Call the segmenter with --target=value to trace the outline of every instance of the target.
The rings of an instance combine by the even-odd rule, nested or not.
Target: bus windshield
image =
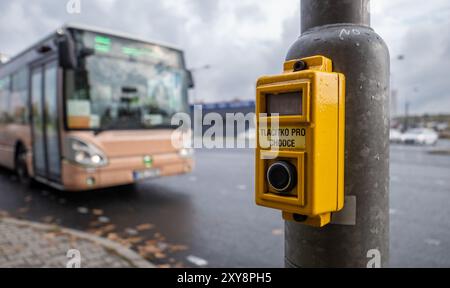
[[[170,126],[171,118],[175,113],[187,111],[187,93],[186,72],[183,66],[183,61],[181,52],[169,48],[121,38],[102,35],[90,32],[76,30],[74,34],[78,57],[78,65],[77,69],[65,71],[66,91],[66,117],[68,129],[99,130],[107,130],[146,129]]]

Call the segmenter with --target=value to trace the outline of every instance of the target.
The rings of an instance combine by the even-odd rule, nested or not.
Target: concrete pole
[[[346,102],[346,122],[345,181],[346,209],[351,209],[350,201],[356,201],[354,219],[355,225],[342,225],[332,224],[322,228],[315,228],[287,221],[285,225],[285,262],[287,267],[361,267],[374,266],[387,267],[389,258],[389,124],[390,64],[389,52],[384,42],[370,27],[369,0],[301,0],[301,35],[288,52],[287,60],[296,59],[316,55],[323,55],[333,60],[334,71],[344,73],[347,81]]]

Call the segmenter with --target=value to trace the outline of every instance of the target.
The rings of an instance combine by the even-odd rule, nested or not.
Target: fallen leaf
[[[0,211],[0,217],[8,217],[9,215],[10,214],[6,211]]]
[[[145,224],[143,224],[136,226],[136,230],[141,231],[149,230],[154,228],[154,225],[147,223]]]
[[[103,235],[103,231],[99,230],[89,230],[86,232],[93,234],[97,236],[101,236]]]
[[[167,243],[161,242],[157,244],[158,248],[162,250],[162,251],[166,250],[169,246]]]
[[[51,232],[44,234],[44,238],[48,240],[53,239],[56,237],[56,234],[52,232]]]
[[[172,267],[177,268],[185,268],[183,263],[179,262],[177,263]]]
[[[27,207],[23,207],[18,209],[18,213],[23,214],[28,212],[29,210],[29,208]]]
[[[168,247],[169,251],[174,252],[185,251],[189,248],[187,246],[183,245],[172,245]]]
[[[142,240],[142,237],[134,237],[130,238],[124,240],[131,244],[136,244],[140,242],[142,242],[143,238]]]
[[[138,235],[138,231],[134,229],[130,228],[126,228],[125,231],[125,233],[131,236],[135,236]]]
[[[112,224],[110,224],[105,226],[99,229],[102,230],[104,234],[110,232],[114,231],[116,228],[116,226]]]
[[[107,236],[108,239],[112,241],[115,241],[119,239],[119,237],[117,233],[109,233]]]
[[[102,223],[98,221],[93,221],[89,223],[89,226],[93,227],[97,227],[102,225]]]
[[[110,222],[110,219],[109,218],[105,216],[102,216],[98,218],[98,221],[102,223],[106,223]]]
[[[157,252],[159,253],[155,253],[155,258],[160,259],[166,258],[166,255],[163,253]]]
[[[94,234],[98,236],[102,236],[106,234],[115,230],[116,228],[116,226],[112,224],[95,229],[89,229],[88,232]]]
[[[148,245],[146,246],[142,246],[138,247],[138,249],[146,253],[149,253],[154,254],[160,252],[160,249],[155,246],[152,246]]]
[[[147,240],[145,243],[145,245],[152,246],[156,246],[157,245],[157,241],[155,240]]]
[[[101,209],[93,209],[92,212],[93,215],[98,216],[102,216],[104,213],[105,212]]]
[[[89,213],[89,209],[85,207],[78,207],[77,209],[78,213],[83,214],[87,214]]]
[[[54,219],[54,217],[52,216],[46,216],[42,218],[42,222],[47,223],[52,223]]]

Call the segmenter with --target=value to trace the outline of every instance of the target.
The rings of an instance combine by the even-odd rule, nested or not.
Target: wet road
[[[147,258],[159,264],[194,266],[207,263],[207,267],[283,267],[283,223],[279,212],[255,206],[253,200],[253,179],[254,159],[252,150],[201,150],[196,153],[197,167],[193,174],[161,179],[126,187],[80,193],[64,193],[39,185],[31,189],[20,185],[8,171],[0,169],[0,210],[13,216],[42,222],[57,223],[64,226],[98,233],[130,244],[136,250],[145,254]],[[395,145],[391,149],[391,266],[450,267],[450,160],[450,156],[432,155],[425,152],[427,148]],[[450,142],[441,142],[445,145],[450,146]]]
[[[410,267],[450,267],[450,155],[432,155],[424,151],[429,148],[406,146],[391,146],[391,191],[390,196],[391,202],[390,206],[391,214],[391,243],[390,247],[391,253],[391,266]],[[439,142],[439,146],[450,147],[450,141]]]

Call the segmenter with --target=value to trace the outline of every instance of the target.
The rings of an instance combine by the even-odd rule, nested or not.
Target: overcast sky
[[[69,14],[66,9],[67,0],[0,0],[0,51],[8,55],[14,55],[66,22],[78,22],[126,32],[151,40],[157,40],[173,44],[185,49],[188,67],[197,67],[209,64],[212,69],[196,72],[197,98],[208,102],[237,99],[254,99],[254,82],[261,74],[273,74],[279,72],[287,50],[300,34],[299,0],[160,0],[81,0],[81,14]],[[450,0],[372,0],[372,26],[386,41],[390,49],[392,60],[393,85],[399,92],[399,106],[403,107],[405,99],[411,102],[411,110],[415,113],[427,113],[450,112],[450,78],[448,70],[450,66]],[[404,60],[398,60],[397,55],[404,55]]]

